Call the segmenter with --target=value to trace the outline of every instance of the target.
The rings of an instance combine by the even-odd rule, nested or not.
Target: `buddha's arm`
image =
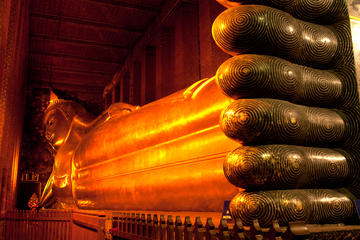
[[[237,1],[221,0],[215,0],[227,8],[239,6],[241,4]]]
[[[49,178],[46,184],[43,192],[39,202],[38,208],[50,206],[55,200],[52,188],[53,187],[54,177],[53,173],[52,173]]]

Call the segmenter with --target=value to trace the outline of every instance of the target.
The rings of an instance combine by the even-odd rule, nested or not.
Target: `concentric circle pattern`
[[[355,206],[351,199],[346,195],[334,190],[326,189],[311,189],[307,190],[277,190],[273,191],[247,192],[243,192],[236,195],[232,200],[230,204],[230,212],[234,218],[239,218],[246,225],[251,225],[253,220],[258,219],[261,226],[266,227],[270,226],[273,220],[279,220],[280,225],[286,225],[290,221],[304,221],[308,223],[336,223],[343,222],[346,218],[355,214]]]
[[[232,201],[230,207],[232,215],[241,219],[247,225],[257,218],[262,226],[270,226],[273,220],[279,220],[280,224],[286,224],[290,221],[304,221],[308,223],[339,223],[354,216],[355,211],[353,199],[360,196],[360,111],[358,82],[356,78],[351,31],[346,1],[330,0],[234,0],[243,4],[225,11],[213,22],[212,33],[216,44],[224,51],[234,56],[220,66],[216,74],[216,81],[224,93],[235,100],[221,113],[220,126],[227,136],[240,142],[242,146],[228,154],[223,166],[225,175],[231,183],[250,192],[239,193]],[[307,190],[275,190],[273,189],[312,188]],[[347,187],[336,190],[323,189]],[[261,190],[270,191],[251,192]]]
[[[343,143],[346,139],[345,132],[345,121],[337,112],[329,109],[307,107],[290,103],[282,100],[266,99],[241,99],[235,101],[222,111],[220,125],[225,134],[231,138],[240,141],[246,145],[251,144],[276,143],[297,144],[302,145],[317,146],[334,145]]]
[[[338,152],[330,149],[305,147],[285,145],[264,145],[255,147],[245,146],[241,147],[229,153],[223,165],[225,175],[231,184],[248,190],[263,189],[277,189],[300,188],[329,187],[342,186],[351,178],[349,166],[346,157]]]
[[[280,9],[285,11],[300,19],[312,22],[329,24],[347,18],[345,5],[339,0],[319,0],[315,1],[311,0],[243,0],[236,0],[236,2],[240,2],[243,4],[250,4],[265,5]]]
[[[331,28],[306,22],[296,19],[289,14],[276,9],[259,5],[243,5],[236,7],[230,8],[219,15],[214,22],[212,29],[213,37],[218,46],[225,51],[233,55],[248,53],[264,53],[285,58],[300,64],[309,66],[325,68],[329,67],[338,49],[338,39],[336,34]]]
[[[346,116],[346,123],[347,127],[346,130],[347,131],[346,135],[349,136],[346,140],[346,141],[344,145],[348,147],[351,146],[351,148],[354,148],[355,146],[359,146],[360,140],[360,120],[359,122],[360,116],[360,105],[356,105],[351,107],[341,109],[341,113]]]
[[[336,150],[340,152],[346,157],[349,167],[349,175],[351,178],[346,186],[346,187],[358,200],[360,197],[360,163],[359,158],[360,154],[360,150],[359,146],[354,146],[354,147],[346,149],[338,149]]]
[[[275,57],[259,55],[243,54],[231,58],[224,62],[218,69],[216,75],[216,81],[225,94],[235,99],[242,98],[265,97],[282,99],[306,105],[327,106],[334,106],[339,100],[342,93],[342,82],[336,75],[330,72],[297,65]]]
[[[342,79],[343,85],[343,94],[341,104],[343,109],[348,112],[349,108],[354,108],[355,106],[359,106],[359,98],[358,85],[357,80],[355,74],[355,68],[353,50],[351,32],[348,20],[344,20],[331,26],[337,31],[337,35],[339,46],[338,50],[335,55],[332,65],[334,66],[333,71]],[[359,112],[357,112],[357,119],[360,118]]]

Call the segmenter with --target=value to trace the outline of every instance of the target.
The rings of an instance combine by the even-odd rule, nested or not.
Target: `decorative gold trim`
[[[360,18],[359,17],[351,16],[350,15],[350,19],[353,20],[360,22]]]

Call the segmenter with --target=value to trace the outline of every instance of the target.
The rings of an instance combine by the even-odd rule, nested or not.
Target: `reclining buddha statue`
[[[42,196],[40,206],[46,206],[54,195],[64,207],[76,207],[82,209],[104,209],[215,212],[221,211],[225,200],[232,199],[230,205],[231,215],[249,225],[256,218],[262,226],[269,226],[274,219],[282,223],[299,220],[309,223],[336,223],[354,220],[355,211],[354,200],[360,197],[360,140],[358,76],[355,69],[360,66],[353,54],[359,54],[351,41],[358,33],[351,29],[347,0],[323,0],[314,2],[307,0],[239,0],[233,1],[219,0],[227,9],[217,17],[212,28],[212,34],[217,45],[232,56],[219,67],[214,77],[197,82],[188,88],[141,107],[120,103],[113,104],[98,117],[93,117],[77,103],[60,99],[52,99],[46,111],[44,122],[47,140],[57,149],[53,171]]]
[[[121,103],[114,104],[97,118],[93,118],[77,103],[64,100],[51,100],[45,115],[46,136],[55,148],[58,148],[52,174],[43,195],[43,202],[55,193],[56,197],[65,207],[69,207],[75,203],[79,208],[94,209],[135,209],[139,206],[146,210],[155,209],[169,210],[174,208],[191,210],[202,209],[207,212],[213,209],[221,210],[224,198],[229,199],[238,191],[226,180],[222,170],[222,162],[228,152],[238,145],[226,137],[218,126],[218,119],[221,110],[230,103],[230,99],[224,96],[217,87],[213,79],[201,81],[189,88],[139,108]],[[203,202],[197,202],[200,196]]]

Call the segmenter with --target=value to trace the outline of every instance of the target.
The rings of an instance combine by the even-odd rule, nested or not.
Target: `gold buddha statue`
[[[230,103],[231,99],[223,95],[212,78],[199,81],[190,87],[142,107],[138,107],[123,103],[115,103],[99,116],[95,118],[78,104],[72,101],[52,98],[45,114],[44,121],[46,138],[57,151],[51,176],[46,186],[40,201],[40,207],[48,204],[54,195],[63,207],[78,207],[84,209],[127,209],[160,210],[221,211],[224,200],[229,200],[238,190],[227,181],[222,170],[222,163],[227,153],[237,145],[235,141],[228,139],[219,128],[218,121],[221,110]]]
[[[57,150],[53,171],[40,202],[42,206],[49,202],[52,196],[56,196],[64,207],[77,207],[83,209],[108,209],[170,211],[221,212],[225,200],[231,200],[230,209],[232,216],[240,219],[247,225],[257,218],[262,226],[270,226],[273,220],[278,220],[282,224],[292,221],[304,221],[310,223],[340,223],[355,216],[354,198],[360,198],[360,124],[360,111],[358,83],[360,65],[354,60],[352,36],[360,35],[351,29],[346,0],[320,0],[315,4],[306,0],[293,1],[263,0],[218,0],[229,8],[219,15],[213,24],[212,33],[217,45],[232,56],[219,67],[215,77],[197,82],[188,88],[141,107],[136,107],[121,103],[114,104],[98,117],[92,117],[78,104],[64,100],[52,100],[47,110],[44,122],[47,138]]]

